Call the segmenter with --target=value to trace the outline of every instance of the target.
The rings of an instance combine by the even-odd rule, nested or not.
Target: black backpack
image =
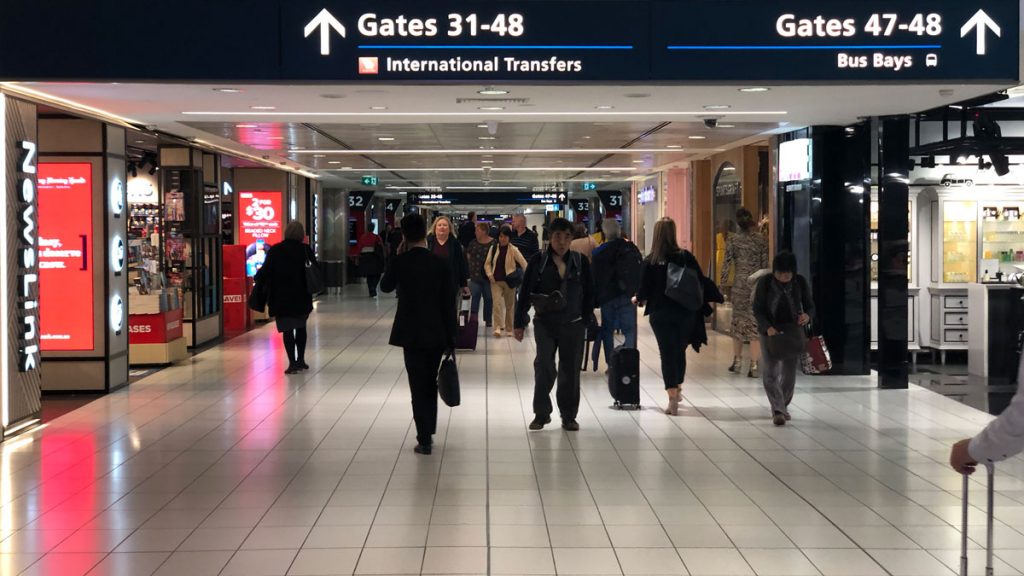
[[[615,282],[620,291],[626,295],[631,296],[635,295],[639,287],[642,263],[643,257],[636,245],[630,242],[623,241],[619,249],[615,259],[616,270],[615,271]]]

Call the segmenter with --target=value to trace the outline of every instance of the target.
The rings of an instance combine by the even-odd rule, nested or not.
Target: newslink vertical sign
[[[37,184],[38,154],[35,105],[0,95],[0,182],[5,191],[0,206],[3,230],[0,234],[0,320],[3,324],[0,333],[0,420],[4,437],[33,420],[40,410],[40,353]]]

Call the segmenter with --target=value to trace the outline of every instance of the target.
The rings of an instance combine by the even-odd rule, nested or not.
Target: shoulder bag
[[[305,260],[305,275],[307,292],[311,295],[316,295],[324,292],[325,286],[322,274],[320,270],[308,256]]]
[[[696,270],[690,267],[669,261],[667,265],[665,295],[689,310],[694,311],[700,309],[704,304],[703,284]]]

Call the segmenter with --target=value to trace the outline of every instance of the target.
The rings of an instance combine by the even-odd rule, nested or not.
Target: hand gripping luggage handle
[[[993,515],[994,505],[994,465],[986,463],[987,477],[987,514],[986,527],[987,531],[986,540],[986,567],[985,572],[986,576],[993,576],[993,539],[994,519]],[[969,475],[963,474],[962,501],[961,561],[960,568],[960,576],[968,576],[968,569],[967,551],[968,541],[968,509]]]

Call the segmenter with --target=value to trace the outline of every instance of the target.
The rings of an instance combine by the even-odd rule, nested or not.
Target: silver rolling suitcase
[[[987,519],[986,524],[987,528],[986,545],[986,567],[985,572],[986,576],[993,576],[993,527],[994,521],[993,516],[994,508],[994,466],[986,464],[987,476]],[[968,576],[968,564],[967,551],[968,543],[969,477],[966,473],[963,477],[962,501],[961,561],[959,576]]]

